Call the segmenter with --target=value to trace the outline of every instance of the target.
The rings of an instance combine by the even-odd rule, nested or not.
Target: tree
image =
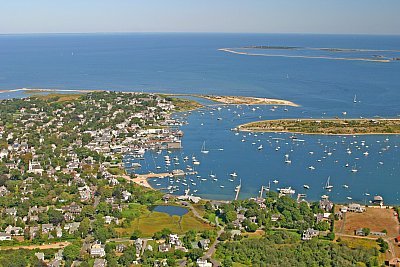
[[[79,232],[81,237],[83,238],[83,237],[87,236],[88,232],[89,234],[90,226],[90,219],[88,218],[84,218],[81,222],[78,229]]]
[[[224,267],[231,267],[233,266],[233,262],[231,258],[229,257],[227,257],[223,260],[222,265]]]
[[[130,238],[131,240],[135,240],[141,237],[142,234],[140,230],[137,229],[133,231]]]
[[[49,218],[49,222],[55,225],[57,225],[64,221],[64,217],[62,213],[59,211],[55,210],[52,208],[50,208],[47,213]]]
[[[225,222],[229,223],[235,221],[237,219],[237,215],[235,211],[228,211],[227,213],[226,211],[224,218]]]
[[[231,237],[231,233],[225,232],[223,232],[218,239],[221,241],[225,241],[230,239]]]
[[[362,233],[363,231],[364,236],[368,236],[370,233],[370,229],[368,228],[362,228]]]
[[[118,262],[123,266],[130,266],[135,259],[136,261],[136,250],[135,246],[129,246],[124,252],[122,256],[119,258]]]
[[[330,232],[327,234],[327,238],[332,241],[335,239],[335,233],[334,232]]]
[[[64,248],[63,256],[67,262],[71,262],[79,258],[80,254],[80,246],[77,244],[71,244]]]
[[[196,261],[199,258],[203,256],[203,250],[199,248],[194,248],[196,249],[192,249],[188,254],[188,258],[192,260],[192,261]]]

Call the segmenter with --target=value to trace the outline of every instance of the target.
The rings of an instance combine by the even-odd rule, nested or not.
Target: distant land
[[[254,56],[275,57],[298,58],[320,59],[337,60],[364,61],[372,62],[387,63],[400,60],[400,50],[365,49],[349,48],[317,48],[309,47],[287,46],[276,46],[256,45],[254,46],[248,46],[233,48],[222,48],[217,50],[221,51],[241,55]],[[273,51],[299,51],[299,54],[277,54],[271,52]],[[304,52],[315,53],[319,51],[326,54],[303,54]],[[254,50],[267,51],[272,51],[269,53],[261,52],[259,53]],[[341,57],[336,55],[341,53]],[[346,55],[342,53],[349,53]]]
[[[238,130],[245,131],[270,132],[288,132],[293,133],[316,134],[339,135],[350,135],[373,134],[400,134],[400,119],[282,119],[280,120],[269,120],[247,123],[238,127]]]

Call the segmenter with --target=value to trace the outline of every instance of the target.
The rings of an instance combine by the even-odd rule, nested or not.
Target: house
[[[206,260],[200,259],[201,258],[197,259],[196,264],[199,267],[211,267],[214,265]]]
[[[384,237],[386,236],[386,233],[384,232],[375,231],[371,231],[370,234],[371,235],[375,236]]]
[[[179,236],[176,234],[170,234],[169,237],[169,242],[171,245],[175,245],[180,246],[182,244],[180,240],[179,241]]]
[[[383,197],[381,196],[374,196],[373,201],[372,199],[372,204],[379,205],[383,206]]]
[[[102,242],[95,242],[91,247],[90,251],[90,255],[93,257],[104,257],[106,255],[105,250],[105,246],[100,243]]]
[[[31,161],[29,163],[28,169],[28,173],[39,174],[37,175],[42,175],[43,171],[44,171],[41,166],[39,162],[35,162]]]
[[[52,231],[53,229],[54,231],[54,227],[53,224],[42,224],[42,233],[48,233]]]
[[[74,233],[78,230],[80,223],[81,222],[73,222],[71,223],[66,223],[64,227],[64,230],[68,231],[69,234],[73,234]]]
[[[128,201],[132,194],[129,192],[125,190],[125,191],[122,192],[122,198],[124,201]]]
[[[334,205],[332,201],[330,201],[326,198],[325,198],[319,201],[319,208],[325,210],[323,211],[330,212],[332,210]]]
[[[44,253],[42,252],[39,252],[35,253],[35,255],[38,259],[40,261],[44,261]]]
[[[171,245],[169,244],[164,243],[160,245],[159,246],[159,252],[169,252],[171,248]]]
[[[235,236],[240,236],[242,234],[240,230],[231,230],[230,232],[233,238]]]
[[[16,216],[17,214],[17,209],[14,207],[10,208],[6,208],[5,210],[5,212],[7,215]]]
[[[5,230],[6,233],[12,235],[23,235],[24,232],[22,228],[20,227],[16,227],[9,225],[8,225]]]
[[[123,253],[127,247],[125,244],[117,244],[116,247],[116,252],[121,253]]]
[[[303,232],[302,236],[302,240],[310,240],[315,237],[319,235],[319,231],[312,228],[309,228]]]
[[[0,197],[6,196],[9,192],[9,191],[4,185],[0,187]]]
[[[11,235],[3,232],[0,232],[0,241],[7,241],[12,240],[12,239]]]
[[[104,259],[102,259],[96,258],[94,262],[93,267],[106,267],[107,265],[107,261]]]
[[[355,230],[355,235],[360,236],[366,236],[366,234],[363,229],[364,228],[357,228],[359,229]]]
[[[203,250],[207,250],[209,249],[210,241],[209,239],[203,239],[198,242],[199,243],[199,247],[203,249]]]
[[[357,203],[352,203],[348,205],[347,211],[350,212],[354,212],[361,213],[365,212],[366,208]]]

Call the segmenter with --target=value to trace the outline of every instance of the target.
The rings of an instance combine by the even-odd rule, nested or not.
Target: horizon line
[[[224,32],[192,31],[194,32],[186,31],[125,31],[116,31],[112,32],[106,31],[100,31],[96,32],[26,32],[4,33],[0,32],[0,36],[11,35],[76,35],[83,34],[81,35],[99,34],[250,34],[248,35],[254,34],[261,35],[263,34],[270,35],[274,34],[279,35],[348,35],[371,36],[400,36],[400,33],[329,33],[307,32]]]

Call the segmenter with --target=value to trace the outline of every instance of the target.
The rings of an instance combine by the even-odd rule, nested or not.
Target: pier
[[[236,193],[235,198],[236,201],[238,199],[241,188],[241,181],[240,179],[240,183],[235,189]]]

